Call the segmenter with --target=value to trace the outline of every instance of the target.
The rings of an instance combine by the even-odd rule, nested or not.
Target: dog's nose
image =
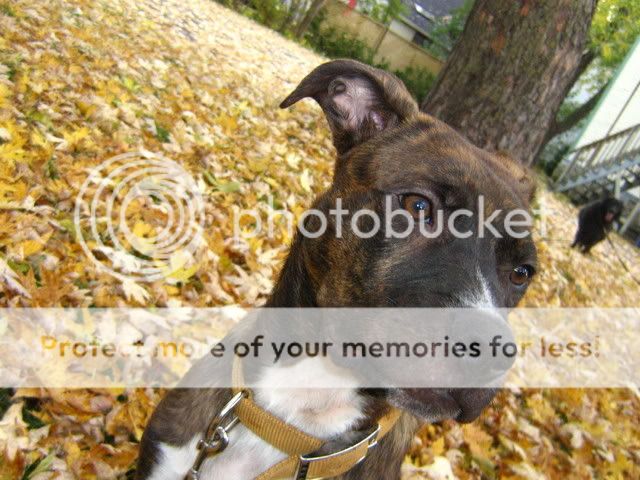
[[[504,316],[496,309],[470,309],[461,311],[454,318],[449,335],[453,341],[472,346],[472,354],[463,356],[456,366],[454,375],[455,387],[478,388],[482,387],[499,386],[502,380],[515,361],[517,354],[517,345],[512,331]]]

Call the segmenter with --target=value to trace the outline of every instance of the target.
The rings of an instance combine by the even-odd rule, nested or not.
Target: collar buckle
[[[313,473],[313,468],[315,464],[321,465],[326,469],[336,468],[336,476],[360,463],[365,459],[369,451],[377,445],[378,436],[382,427],[378,424],[368,432],[365,437],[356,443],[339,451],[317,456],[303,455],[299,456],[298,468],[294,477],[295,480],[309,480],[313,478],[308,475]],[[349,464],[347,469],[344,468],[345,464]]]

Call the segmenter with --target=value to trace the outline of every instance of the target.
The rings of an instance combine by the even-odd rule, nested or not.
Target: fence
[[[442,68],[443,62],[420,47],[408,41],[391,31],[384,25],[351,8],[339,0],[330,0],[326,6],[327,16],[324,22],[324,26],[329,26],[357,37],[375,51],[375,60],[379,62],[387,62],[391,70],[402,70],[409,66],[416,68],[423,68],[437,75]]]

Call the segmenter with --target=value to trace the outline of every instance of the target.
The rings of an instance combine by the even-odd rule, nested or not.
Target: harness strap
[[[287,423],[263,409],[253,402],[250,391],[243,387],[244,381],[241,360],[237,357],[233,361],[232,382],[234,395],[242,391],[246,394],[235,407],[235,414],[243,425],[263,440],[289,456],[260,475],[254,480],[274,480],[294,478],[298,480],[335,477],[347,472],[365,458],[370,448],[374,447],[378,441],[392,429],[401,414],[400,410],[393,408],[385,415],[379,419],[377,426],[358,442],[338,452],[313,457],[309,455],[323,447],[325,441],[310,435]]]

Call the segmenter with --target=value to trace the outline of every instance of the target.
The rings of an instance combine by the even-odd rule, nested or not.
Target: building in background
[[[374,61],[387,64],[390,70],[403,70],[410,67],[418,70],[423,69],[434,75],[438,74],[443,65],[443,61],[430,52],[419,46],[411,40],[393,31],[390,26],[375,20],[359,8],[353,8],[348,0],[328,0],[325,6],[326,15],[324,20],[323,27],[328,28],[333,28],[338,32],[343,32],[359,40],[372,50],[374,57]]]
[[[466,0],[403,0],[406,6],[405,13],[397,19],[392,20],[390,26],[390,30],[406,40],[423,47],[427,47],[436,42],[440,48],[446,50],[451,50],[451,45],[441,44],[439,40],[433,37],[431,33],[438,20],[446,21],[451,18],[454,11],[464,6]]]
[[[571,151],[561,163],[557,171],[561,172],[555,183],[555,190],[567,194],[574,202],[581,204],[597,199],[607,194],[615,195],[626,204],[620,232],[629,234],[633,239],[640,234],[640,38],[638,38],[584,127]]]

